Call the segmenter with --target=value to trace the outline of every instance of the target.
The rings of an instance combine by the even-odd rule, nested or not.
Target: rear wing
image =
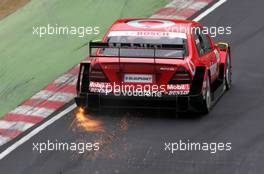
[[[157,53],[158,50],[177,50],[182,51],[182,59],[187,53],[187,47],[185,43],[179,44],[160,44],[140,43],[117,43],[99,42],[95,42],[91,41],[90,43],[89,41],[89,56],[92,57],[111,57],[134,58],[132,57],[141,58],[154,58],[161,57],[163,56],[158,56]],[[129,56],[125,55],[121,55],[121,49],[142,49],[153,50],[153,56],[135,56],[133,55]],[[106,48],[115,49],[119,50],[117,55],[111,55],[101,54],[99,49],[108,49]],[[173,58],[171,59],[180,58],[178,57],[171,57],[167,56],[162,58]],[[96,49],[98,50],[93,50]]]

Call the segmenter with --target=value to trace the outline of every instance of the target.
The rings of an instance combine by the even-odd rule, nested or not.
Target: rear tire
[[[225,82],[226,90],[229,90],[231,88],[232,84],[232,69],[230,57],[228,54],[226,61],[226,65],[225,78]]]
[[[201,109],[201,113],[204,114],[208,114],[211,108],[211,101],[212,103],[211,96],[211,88],[209,75],[207,73],[206,80],[206,90],[204,95],[203,98]]]

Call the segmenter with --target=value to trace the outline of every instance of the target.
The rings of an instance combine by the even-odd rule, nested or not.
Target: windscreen
[[[187,53],[186,35],[185,34],[181,34],[165,32],[145,32],[133,31],[129,32],[110,32],[108,36],[107,41],[109,43],[126,43],[133,44],[133,43],[137,44],[137,48],[133,47],[121,48],[122,49],[110,48],[106,48],[101,50],[100,54],[111,56],[119,56],[119,54],[121,58],[122,56],[131,57],[157,57],[164,58],[168,57],[173,58],[183,58]],[[162,44],[167,44],[184,45],[184,49],[166,49],[162,48]],[[149,49],[144,46],[144,44],[153,44],[157,45],[157,49]],[[142,46],[138,47],[138,44],[140,45]],[[158,46],[161,45],[160,47]]]

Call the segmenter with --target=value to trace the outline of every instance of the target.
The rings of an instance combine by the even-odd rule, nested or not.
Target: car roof
[[[199,23],[193,21],[185,20],[164,19],[155,18],[128,18],[124,19],[120,19],[115,22],[112,26],[110,30],[111,31],[154,31],[169,32],[184,33],[188,34],[192,26],[197,25],[199,25]]]

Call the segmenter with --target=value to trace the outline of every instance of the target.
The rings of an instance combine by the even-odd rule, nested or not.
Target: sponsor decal
[[[185,33],[168,32],[162,31],[111,31],[108,36],[108,37],[123,36],[129,36],[146,37],[162,37],[179,38],[186,39],[187,37]]]
[[[156,97],[162,97],[163,94],[168,95],[185,95],[189,94],[190,88],[190,84],[172,84],[164,85],[148,84],[140,83],[132,85],[133,84],[125,84],[125,81],[120,84],[116,84],[115,82],[112,84],[108,83],[96,82],[91,82],[89,86],[90,86],[90,92],[100,93],[106,95],[110,94],[114,94],[116,96],[135,96]],[[138,79],[142,80],[149,80],[149,78],[150,77],[144,78],[139,77],[135,78],[132,76],[134,79],[132,80],[137,80],[138,82]],[[129,78],[131,77],[130,75]]]
[[[169,91],[167,94],[171,96],[185,95],[189,94],[189,91]]]
[[[167,85],[167,94],[170,95],[177,95],[175,96],[180,95],[185,95],[189,94],[190,89],[190,85],[188,84],[178,84],[174,85]]]
[[[177,90],[176,91],[180,90],[189,91],[190,89],[190,85],[188,84],[178,84],[174,85],[167,85],[167,90],[173,90],[171,91],[175,90],[173,91]]]

